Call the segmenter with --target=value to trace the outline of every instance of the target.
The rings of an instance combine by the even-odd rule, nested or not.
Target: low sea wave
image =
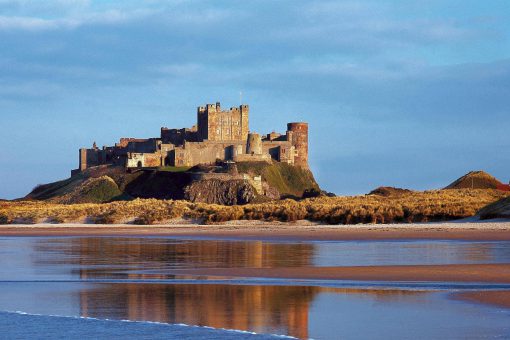
[[[175,324],[153,321],[130,320],[122,319],[113,319],[78,316],[69,316],[49,314],[28,313],[23,311],[0,311],[0,328],[5,338],[34,337],[41,339],[68,338],[78,338],[82,336],[94,336],[94,338],[107,338],[128,336],[149,337],[153,339],[252,339],[295,339],[294,337],[275,334],[263,334],[242,330],[218,328],[180,323]]]

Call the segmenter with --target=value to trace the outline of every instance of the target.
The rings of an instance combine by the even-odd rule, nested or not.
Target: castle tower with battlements
[[[239,140],[246,141],[249,130],[249,122],[248,118],[249,114],[249,105],[241,105],[238,107],[233,107],[228,110],[222,110],[219,101],[215,104],[208,104],[205,106],[198,107],[197,112],[198,138],[202,141],[237,141]]]
[[[90,167],[105,165],[123,166],[128,169],[133,168],[157,168],[166,166],[189,167],[201,164],[213,164],[226,161],[243,162],[281,162],[308,169],[308,124],[304,122],[293,122],[287,124],[287,130],[285,134],[274,132],[264,135],[249,132],[249,105],[242,105],[223,110],[219,102],[198,107],[197,112],[197,124],[189,128],[178,129],[162,127],[160,137],[144,139],[132,138],[123,138],[113,146],[104,146],[101,150],[95,145],[90,149],[80,149],[79,156],[79,168],[72,173],[79,173]]]

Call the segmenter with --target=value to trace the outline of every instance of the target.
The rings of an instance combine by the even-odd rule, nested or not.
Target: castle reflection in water
[[[282,267],[311,265],[314,248],[313,244],[291,244],[279,243],[205,240],[201,241],[190,241],[148,238],[75,238],[71,239],[55,239],[51,244],[39,245],[39,251],[51,250],[63,254],[58,259],[64,264],[71,264],[77,269],[76,273],[81,280],[108,279],[141,281],[136,283],[107,283],[94,285],[91,289],[83,289],[79,295],[81,316],[88,317],[151,321],[206,326],[218,328],[245,330],[264,333],[271,332],[290,335],[300,338],[308,338],[308,313],[311,301],[317,292],[317,287],[248,285],[203,284],[173,284],[143,283],[145,279],[154,282],[175,277],[164,272],[168,269],[206,267]]]
[[[300,338],[308,338],[308,313],[312,299],[317,292],[317,287],[269,286],[191,284],[109,284],[96,289],[80,291],[80,306],[82,316],[87,317],[152,321],[170,323],[179,323],[229,329],[247,330],[262,333],[288,334]]]
[[[202,280],[192,284],[174,284],[167,281],[175,278],[170,271],[175,268],[222,267],[271,267],[312,266],[317,247],[312,243],[272,243],[257,241],[180,240],[152,238],[62,238],[35,245],[39,255],[35,262],[58,265],[81,280],[119,280],[114,283],[96,283],[79,291],[79,306],[82,317],[90,317],[176,323],[268,333],[285,334],[299,338],[308,338],[310,309],[319,293],[360,294],[376,301],[396,300],[421,295],[417,292],[401,291],[324,288],[309,286],[297,286],[210,284]]]

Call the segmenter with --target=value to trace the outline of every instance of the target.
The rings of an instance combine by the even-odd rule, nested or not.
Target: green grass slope
[[[109,202],[119,197],[123,194],[114,180],[107,176],[102,176],[97,178],[89,178],[69,192],[65,194],[50,199],[50,201],[57,203],[71,204],[80,203],[102,203]]]
[[[89,169],[82,173],[77,174],[67,179],[37,186],[24,199],[33,200],[45,200],[57,203],[100,203],[109,202],[116,199],[122,198],[123,194],[118,185],[117,181],[123,178],[121,169],[114,167],[99,167]]]
[[[179,199],[184,199],[184,188],[193,182],[192,169],[166,167],[157,171],[151,170],[145,170],[127,173],[120,167],[97,167],[88,169],[83,173],[78,174],[64,180],[38,186],[24,198],[34,200],[47,200],[57,203],[99,203],[136,198]],[[282,163],[249,162],[236,164],[239,172],[249,174],[253,176],[259,175],[272,187],[276,188],[283,197],[302,197],[304,190],[320,190],[311,172],[305,169]]]
[[[253,175],[260,175],[263,181],[265,181],[271,186],[277,189],[282,196],[288,196],[301,197],[304,191],[312,189],[321,190],[315,180],[311,171],[284,163],[273,162],[271,165],[265,162],[241,162],[237,164],[238,172]]]
[[[28,199],[41,200],[45,200],[60,196],[67,194],[71,192],[76,188],[80,186],[86,179],[85,175],[79,174],[67,179],[59,181],[41,185],[39,185],[32,190],[25,198]]]

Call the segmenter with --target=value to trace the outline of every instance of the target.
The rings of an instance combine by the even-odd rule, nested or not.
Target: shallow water
[[[265,339],[277,335],[286,335],[302,338],[391,338],[395,339],[420,338],[510,338],[510,311],[451,299],[450,293],[457,290],[475,288],[470,285],[406,283],[329,282],[300,280],[214,279],[203,277],[181,279],[167,274],[168,270],[176,268],[217,267],[269,267],[350,265],[490,263],[510,263],[510,242],[426,241],[403,241],[283,242],[200,240],[188,240],[165,238],[73,237],[0,237],[0,328],[3,332],[0,337],[12,338],[43,337],[80,337],[91,332],[98,338],[129,336],[163,338],[230,338],[252,337],[256,335],[229,331],[225,329],[253,332]],[[478,285],[476,289],[489,289],[492,285]],[[140,321],[129,323],[121,320]]]
[[[166,324],[150,322],[135,322],[127,320],[112,320],[81,317],[66,317],[62,316],[30,314],[22,312],[0,312],[0,328],[5,338],[26,338],[49,339],[74,339],[83,338],[108,339],[125,337],[140,338],[146,338],[149,334],[151,339],[276,339],[283,338],[278,336],[253,334],[246,332],[216,329],[184,325]]]
[[[0,280],[34,279],[43,280],[99,278],[134,278],[148,274],[165,274],[168,269],[180,269],[206,267],[228,268],[237,267],[287,267],[310,266],[344,266],[446,264],[510,263],[510,241],[483,242],[461,241],[351,241],[321,242],[281,242],[206,240],[191,240],[145,237],[5,237],[0,239]]]

